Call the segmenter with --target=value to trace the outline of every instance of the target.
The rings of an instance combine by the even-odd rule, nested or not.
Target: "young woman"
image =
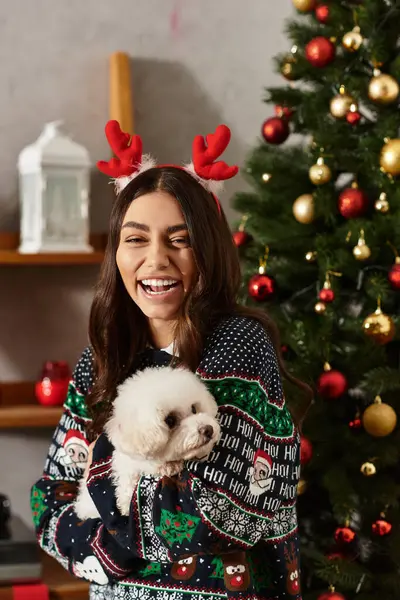
[[[229,130],[221,125],[214,135],[194,138],[192,167],[159,166],[141,161],[141,141],[123,134],[116,122],[109,122],[105,132],[118,158],[98,166],[114,178],[121,189],[112,210],[108,243],[90,318],[90,346],[84,351],[74,371],[62,417],[53,439],[42,478],[32,488],[33,517],[41,547],[77,576],[91,581],[91,599],[172,598],[198,600],[205,598],[300,599],[296,496],[299,473],[299,431],[283,398],[281,373],[293,381],[283,367],[275,328],[264,312],[238,306],[237,295],[241,279],[237,252],[223,211],[209,187],[210,180],[230,178],[238,169],[216,160],[229,141]],[[188,462],[180,475],[171,479],[143,476],[133,492],[129,519],[119,513],[110,476],[111,445],[101,430],[110,413],[118,384],[134,372],[148,366],[171,364],[184,364],[202,378],[218,403],[222,437],[206,462]],[[102,519],[78,520],[72,503],[86,462],[88,473],[87,486]],[[176,426],[170,419],[165,427]]]

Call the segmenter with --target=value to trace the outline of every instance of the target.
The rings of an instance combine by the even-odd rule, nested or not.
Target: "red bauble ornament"
[[[332,561],[337,560],[343,560],[345,559],[345,555],[342,553],[337,551],[331,553],[326,556],[327,559]]]
[[[341,594],[337,592],[326,592],[319,596],[317,600],[346,600],[346,598]]]
[[[272,297],[275,292],[276,287],[275,280],[271,277],[264,274],[255,274],[250,280],[248,286],[248,290],[249,294],[254,300],[259,301],[263,301],[268,299]]]
[[[353,218],[358,218],[364,214],[368,207],[368,197],[364,192],[356,187],[345,188],[339,197],[338,204],[339,210],[342,216],[348,219]]]
[[[389,272],[388,277],[389,280],[393,289],[396,290],[400,290],[400,260],[396,259],[396,262],[392,267]]]
[[[300,459],[301,465],[305,466],[305,465],[309,463],[312,457],[313,453],[313,447],[311,441],[306,438],[302,436],[301,438],[300,455]]]
[[[344,375],[340,371],[329,369],[320,376],[318,383],[318,391],[320,395],[327,399],[334,399],[338,398],[344,394],[347,388],[347,381]]]
[[[392,528],[392,524],[385,520],[386,519],[381,518],[374,522],[372,526],[372,532],[376,535],[380,537],[383,537],[387,535],[391,532]]]
[[[362,428],[362,422],[359,416],[356,416],[351,422],[350,420],[349,427],[353,430],[358,430]]]
[[[233,233],[233,239],[236,246],[239,247],[244,246],[251,238],[251,237],[247,232],[243,231],[237,231]]]
[[[328,39],[324,37],[320,36],[313,39],[306,45],[305,52],[306,57],[310,64],[317,68],[321,68],[325,67],[334,60],[336,50],[334,44]]]
[[[361,113],[357,111],[349,111],[346,115],[346,119],[349,124],[354,125],[358,124],[361,118]]]
[[[64,361],[47,361],[43,367],[40,380],[35,383],[35,395],[38,402],[45,406],[58,406],[63,404],[66,400],[71,374],[68,364]]]
[[[289,126],[286,119],[281,118],[277,117],[272,117],[263,122],[262,128],[262,134],[264,138],[268,143],[277,145],[282,143],[288,138],[290,131]]]
[[[289,120],[293,115],[294,110],[291,108],[287,106],[276,105],[274,110],[277,117],[282,118]]]
[[[329,288],[323,288],[319,293],[319,300],[325,303],[331,303],[335,299],[335,295],[333,290]]]
[[[320,23],[325,24],[329,21],[329,6],[325,4],[321,4],[316,7],[315,11],[315,15],[317,19]]]
[[[349,527],[340,527],[342,528],[337,528],[335,532],[335,538],[336,542],[341,543],[348,544],[352,542],[355,538],[356,535],[354,531]]]

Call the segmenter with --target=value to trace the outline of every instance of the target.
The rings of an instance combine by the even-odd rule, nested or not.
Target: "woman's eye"
[[[133,237],[126,239],[125,241],[128,243],[133,244],[137,244],[141,243],[145,241],[143,238]]]
[[[189,237],[182,237],[178,238],[175,238],[170,240],[170,243],[174,245],[185,247],[186,247],[190,246],[190,242]]]
[[[171,414],[165,418],[165,422],[167,426],[171,429],[172,429],[176,426],[177,422],[177,418],[175,415]]]
[[[195,414],[196,414],[197,410],[196,411],[196,406],[194,405],[192,405],[192,413]]]

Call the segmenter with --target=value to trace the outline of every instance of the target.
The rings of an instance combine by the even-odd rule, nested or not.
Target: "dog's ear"
[[[151,414],[142,404],[141,409],[137,406],[133,406],[134,402],[130,401],[129,406],[121,397],[116,399],[111,417],[107,422],[105,426],[105,433],[116,450],[132,456],[136,455],[148,458],[157,456],[165,446],[168,436],[157,415]]]

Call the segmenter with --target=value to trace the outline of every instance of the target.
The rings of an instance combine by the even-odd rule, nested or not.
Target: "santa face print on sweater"
[[[84,470],[88,459],[88,455],[89,445],[83,434],[76,430],[69,430],[66,435],[62,446],[59,450],[59,460],[62,465],[65,466],[67,471],[71,470],[72,474],[76,469]]]
[[[259,496],[270,490],[273,479],[270,477],[272,468],[272,459],[267,453],[261,450],[259,450],[255,453],[253,467],[250,468],[250,481],[249,485],[251,493],[255,496]]]

